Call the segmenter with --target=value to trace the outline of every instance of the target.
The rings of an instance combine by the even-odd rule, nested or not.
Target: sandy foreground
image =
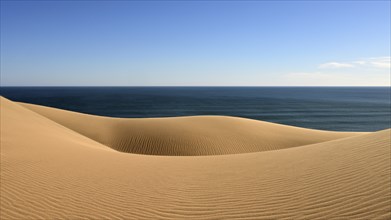
[[[30,104],[17,103],[1,97],[1,156],[0,219],[391,219],[391,188],[390,129],[371,133],[319,131],[241,118],[217,116],[202,116],[144,119],[126,119],[95,116]]]

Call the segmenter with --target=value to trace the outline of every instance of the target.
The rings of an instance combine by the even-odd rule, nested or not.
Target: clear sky
[[[308,86],[326,85],[330,86],[353,85],[371,86],[376,85],[390,85],[390,28],[390,1],[187,1],[5,1],[1,1],[1,86],[18,86],[22,85],[45,86],[65,85],[70,86],[94,85],[113,86]]]

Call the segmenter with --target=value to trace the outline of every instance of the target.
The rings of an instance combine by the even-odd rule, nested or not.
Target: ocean
[[[104,116],[130,118],[164,117],[203,115],[221,115],[241,117],[315,129],[342,131],[376,131],[391,127],[391,87],[1,87],[0,94],[5,97],[12,100],[54,107],[79,112]]]

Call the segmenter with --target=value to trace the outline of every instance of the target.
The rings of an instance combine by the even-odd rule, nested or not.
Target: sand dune
[[[203,117],[128,120],[91,116],[30,105],[23,105],[1,98],[1,156],[0,219],[387,219],[391,219],[390,129],[366,134],[323,132],[240,119],[223,117]],[[141,129],[145,136],[140,135],[165,150],[153,149],[153,144],[145,144],[148,150],[131,150],[127,152],[150,154],[170,154],[179,149],[178,155],[233,154],[209,156],[158,156],[124,153],[113,150],[117,145],[105,146],[116,141],[111,139],[121,139],[121,135],[134,134],[136,129]],[[211,128],[210,135],[220,135],[221,139],[248,135],[233,144],[228,140],[198,140],[198,135],[207,135],[203,129],[194,129],[195,134],[185,125]],[[158,140],[166,135],[185,136],[190,144],[179,146],[182,142],[175,140]],[[257,144],[247,147],[247,143],[260,142],[263,136],[269,145]],[[259,129],[245,134],[242,129]],[[176,143],[176,147],[169,149],[168,143]],[[160,134],[153,136],[160,129],[165,130]],[[253,140],[248,142],[240,142],[247,139]],[[243,132],[239,136],[234,132]],[[220,130],[228,130],[227,134]],[[130,146],[128,141],[124,146]]]
[[[264,151],[281,149],[317,143],[355,135],[361,133],[347,132],[336,132],[313,130],[241,118],[220,116],[201,116],[166,118],[132,119],[101,117],[73,112],[36,105],[20,103],[22,105],[64,126],[96,141],[119,151],[131,153],[154,155],[170,155],[187,156],[232,154]]]

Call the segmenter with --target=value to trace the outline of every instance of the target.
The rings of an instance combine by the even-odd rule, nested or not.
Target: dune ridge
[[[84,114],[31,104],[19,103],[23,106],[60,124],[111,148],[122,152],[153,155],[165,155],[188,156],[233,154],[265,151],[281,149],[317,143],[362,134],[358,132],[337,132],[314,130],[242,118],[222,116],[201,116],[158,118],[129,119],[104,117]]]
[[[108,147],[33,111],[20,104],[1,98],[1,114],[0,219],[387,219],[391,219],[390,129],[366,134],[351,136],[303,146],[289,147],[268,151],[222,155],[196,156],[157,156],[116,152]]]

